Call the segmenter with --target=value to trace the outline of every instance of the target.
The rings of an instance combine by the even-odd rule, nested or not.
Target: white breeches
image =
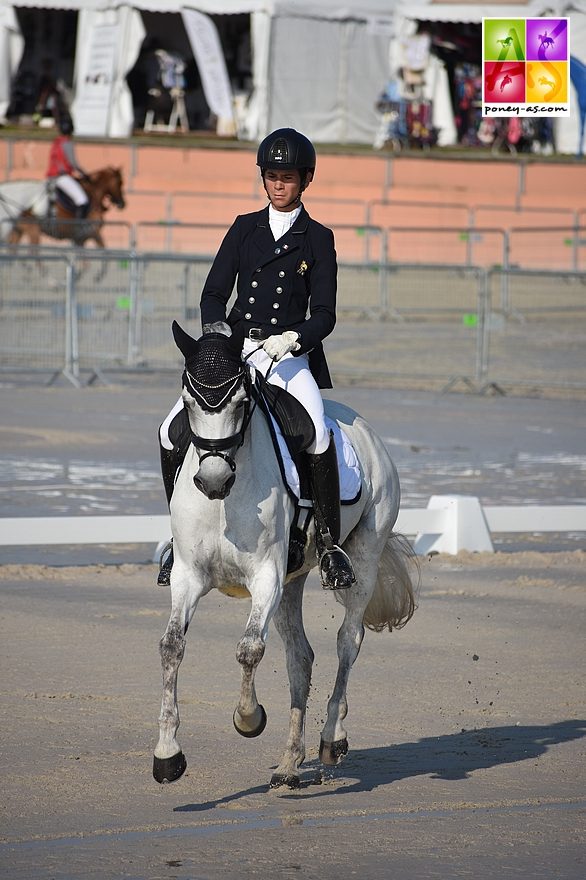
[[[86,204],[88,200],[87,195],[78,181],[74,178],[67,174],[62,174],[56,180],[56,184],[74,203],[78,207]]]
[[[321,393],[310,371],[306,354],[295,356],[288,354],[274,364],[257,342],[245,339],[243,349],[243,357],[255,351],[247,360],[265,377],[270,366],[271,368],[266,380],[271,384],[285,389],[302,404],[308,413],[315,427],[315,441],[307,450],[311,454],[320,454],[326,451],[331,440],[325,422],[324,408]],[[183,399],[179,399],[162,424],[160,430],[160,440],[163,447],[169,450],[173,448],[168,435],[169,427],[174,417],[183,407]]]

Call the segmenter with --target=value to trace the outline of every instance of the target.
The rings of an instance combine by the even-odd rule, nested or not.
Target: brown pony
[[[125,207],[122,173],[120,168],[107,167],[79,180],[89,199],[89,205],[87,216],[83,218],[76,218],[74,212],[64,207],[59,201],[55,202],[53,211],[45,216],[38,216],[32,208],[24,209],[13,223],[8,240],[8,244],[18,244],[24,235],[32,245],[38,245],[42,234],[58,239],[71,240],[76,246],[83,246],[88,240],[93,240],[98,248],[106,248],[101,232],[104,221],[104,214],[113,202],[120,210]]]

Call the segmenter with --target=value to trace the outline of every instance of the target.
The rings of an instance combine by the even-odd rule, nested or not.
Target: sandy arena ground
[[[307,723],[308,756],[301,790],[268,791],[267,783],[284,745],[289,700],[282,647],[274,632],[258,675],[258,693],[268,712],[268,728],[259,740],[240,739],[230,722],[240,679],[234,652],[246,618],[248,602],[211,595],[203,602],[190,632],[179,684],[182,744],[188,760],[188,773],[175,785],[160,787],[151,778],[151,753],[156,740],[160,679],[157,645],[168,615],[169,593],[154,586],[155,566],[46,567],[34,565],[0,566],[3,751],[2,841],[0,848],[0,877],[12,880],[42,878],[176,878],[180,880],[255,877],[467,878],[580,878],[584,876],[584,586],[585,554],[579,550],[559,553],[522,552],[423,559],[419,609],[402,632],[367,635],[350,682],[347,726],[351,751],[339,769],[323,771],[317,759],[320,730],[335,671],[335,636],[342,608],[311,579],[306,600],[307,629],[317,657]]]

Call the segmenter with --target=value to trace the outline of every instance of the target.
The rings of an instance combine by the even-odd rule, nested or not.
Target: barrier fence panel
[[[22,368],[58,372],[71,369],[71,298],[73,279],[73,267],[65,254],[46,254],[42,251],[34,256],[22,257],[23,251],[18,252],[0,251],[0,361],[3,369]]]
[[[161,254],[137,254],[129,252],[93,253],[79,257],[74,292],[76,322],[73,335],[76,354],[75,374],[84,369],[96,373],[108,369],[167,367],[176,362],[176,351],[170,332],[173,319],[185,322],[197,318],[200,293],[211,264],[209,260]]]
[[[107,366],[125,367],[133,365],[131,317],[133,313],[132,279],[135,266],[128,251],[109,251],[102,253],[94,250],[85,252],[77,256],[74,295],[74,314],[76,318],[74,344],[76,354],[75,375],[81,370],[98,370]]]
[[[340,261],[338,277],[338,322],[335,333],[325,341],[332,372],[340,377],[416,380],[430,387],[464,380],[471,389],[512,385],[586,389],[586,273],[496,268],[425,263]],[[83,372],[98,376],[102,370],[177,368],[182,360],[171,337],[171,321],[178,320],[195,336],[200,332],[199,299],[213,257],[143,252],[20,248],[17,252],[0,248],[0,357],[3,370],[40,370],[61,373],[77,385]]]
[[[340,266],[339,287],[343,309],[332,338],[325,341],[331,368],[338,376],[407,377],[447,382],[460,378],[472,382],[483,378],[485,367],[485,320],[487,291],[484,271],[476,267],[465,268],[441,265],[392,265],[371,268]],[[351,311],[360,312],[360,308],[365,313],[371,311],[379,320],[358,323],[350,320]],[[385,281],[377,310],[372,305],[377,288],[381,293],[381,284],[376,281],[377,273]]]
[[[135,224],[133,242],[135,248],[140,251],[175,253],[184,253],[192,256],[215,255],[227,230],[224,224],[212,224],[178,223],[171,221],[163,222],[143,222]]]
[[[384,312],[386,276],[383,267],[375,263],[371,265],[357,265],[340,263],[338,269],[337,310],[339,315],[346,313],[355,317],[378,317]]]
[[[376,226],[362,226],[338,224],[331,224],[335,237],[335,246],[339,262],[365,264],[386,262],[386,253],[385,248],[386,244],[384,230]]]
[[[188,332],[197,337],[200,333],[199,304],[201,292],[211,265],[211,258],[178,258],[154,254],[139,256],[141,286],[137,312],[136,361],[147,368],[165,368],[182,364],[183,360],[173,340],[171,328],[173,320],[177,320]]]
[[[586,269],[586,226],[577,226],[539,227],[515,227],[510,230],[509,237],[510,244],[509,263],[512,267],[525,267],[529,269],[537,269],[542,268],[548,270],[557,269],[569,271],[577,271]]]
[[[507,300],[503,303],[500,296],[503,272],[495,269],[489,273],[488,279],[492,308],[489,320],[490,335],[488,357],[487,380],[492,383],[532,385],[538,387],[586,388],[586,272],[536,271],[512,269],[507,272]]]
[[[505,264],[506,244],[506,232],[501,228],[459,227],[455,226],[445,227],[416,227],[392,226],[387,229],[388,238],[387,253],[389,262],[443,263],[451,265],[494,267]]]

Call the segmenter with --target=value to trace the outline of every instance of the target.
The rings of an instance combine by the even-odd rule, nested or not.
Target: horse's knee
[[[260,637],[256,636],[245,635],[240,641],[237,646],[236,657],[238,662],[242,665],[248,667],[256,667],[262,659],[265,649],[265,644]]]

